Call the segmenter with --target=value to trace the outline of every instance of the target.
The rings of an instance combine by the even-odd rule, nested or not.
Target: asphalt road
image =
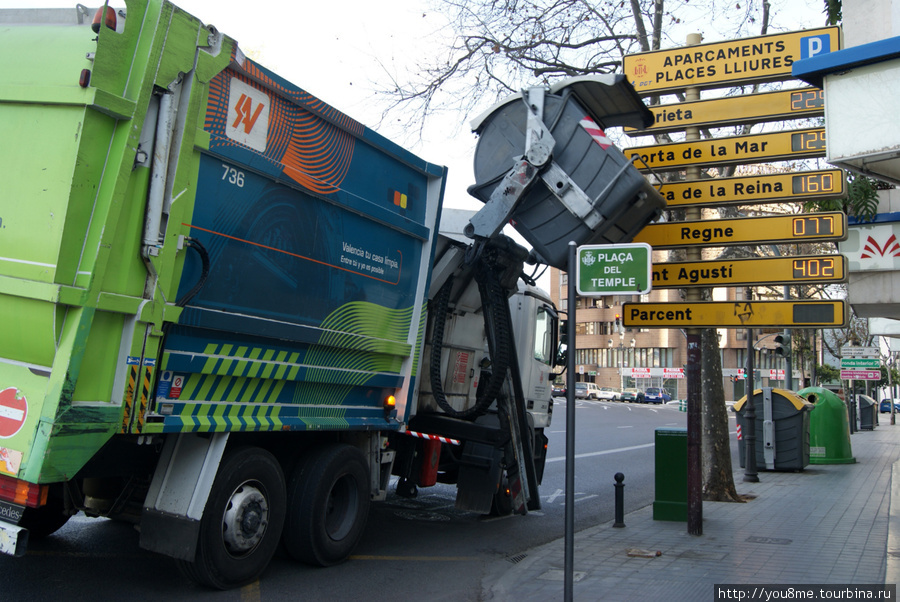
[[[169,559],[139,549],[138,533],[133,525],[77,516],[53,537],[32,542],[25,558],[0,557],[0,598],[21,601],[60,598],[66,600],[128,599],[133,600],[295,600],[320,599],[410,600],[424,597],[430,600],[479,600],[485,567],[501,558],[515,563],[531,548],[564,536],[565,496],[566,400],[556,399],[548,459],[541,491],[542,509],[526,515],[491,519],[454,510],[455,488],[443,485],[421,490],[417,499],[405,499],[391,494],[386,502],[373,505],[365,535],[349,562],[325,569],[309,567],[295,563],[279,552],[260,582],[231,592],[213,592],[199,588],[183,578]],[[687,418],[676,405],[656,406],[579,400],[576,406],[575,490],[574,499],[576,531],[614,518],[614,473],[625,474],[625,513],[652,503],[654,492],[654,432],[657,427],[684,426]]]

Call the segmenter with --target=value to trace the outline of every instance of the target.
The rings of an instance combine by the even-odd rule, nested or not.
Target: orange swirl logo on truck
[[[225,131],[227,137],[262,153],[266,152],[269,121],[269,96],[236,78],[231,78],[230,88],[228,114],[234,117],[229,119]]]
[[[210,150],[224,146],[243,146],[257,152],[280,169],[284,176],[314,192],[331,195],[339,190],[348,172],[355,146],[354,133],[360,134],[364,129],[361,125],[301,90],[287,87],[269,77],[248,59],[239,68],[230,68],[216,76],[210,83],[205,129],[211,133]]]

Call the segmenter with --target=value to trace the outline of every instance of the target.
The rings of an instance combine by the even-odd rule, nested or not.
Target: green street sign
[[[585,245],[577,248],[576,285],[577,293],[582,296],[599,296],[623,294],[645,294],[652,289],[652,272],[651,247],[644,243],[631,243],[612,245]]]
[[[881,359],[859,358],[841,358],[841,369],[861,369],[878,370],[881,366]]]

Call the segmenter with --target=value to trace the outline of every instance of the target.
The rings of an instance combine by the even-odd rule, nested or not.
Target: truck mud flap
[[[20,557],[25,555],[28,541],[28,530],[20,526],[0,521],[0,553]]]

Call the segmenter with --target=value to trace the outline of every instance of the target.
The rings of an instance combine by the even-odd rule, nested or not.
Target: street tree
[[[446,28],[435,35],[446,42],[443,52],[422,59],[415,70],[404,74],[392,74],[390,84],[378,92],[390,100],[386,116],[401,108],[407,131],[420,132],[426,120],[439,115],[453,114],[463,121],[500,99],[537,83],[549,84],[561,78],[621,71],[624,55],[683,45],[687,33],[698,32],[733,38],[767,34],[773,17],[772,5],[796,7],[796,3],[771,0],[600,0],[434,0],[435,11],[446,17]],[[733,481],[728,427],[716,330],[708,329],[703,333],[702,398],[704,499],[739,502]],[[649,103],[660,103],[659,97],[650,97]],[[716,135],[704,130],[705,137]]]

